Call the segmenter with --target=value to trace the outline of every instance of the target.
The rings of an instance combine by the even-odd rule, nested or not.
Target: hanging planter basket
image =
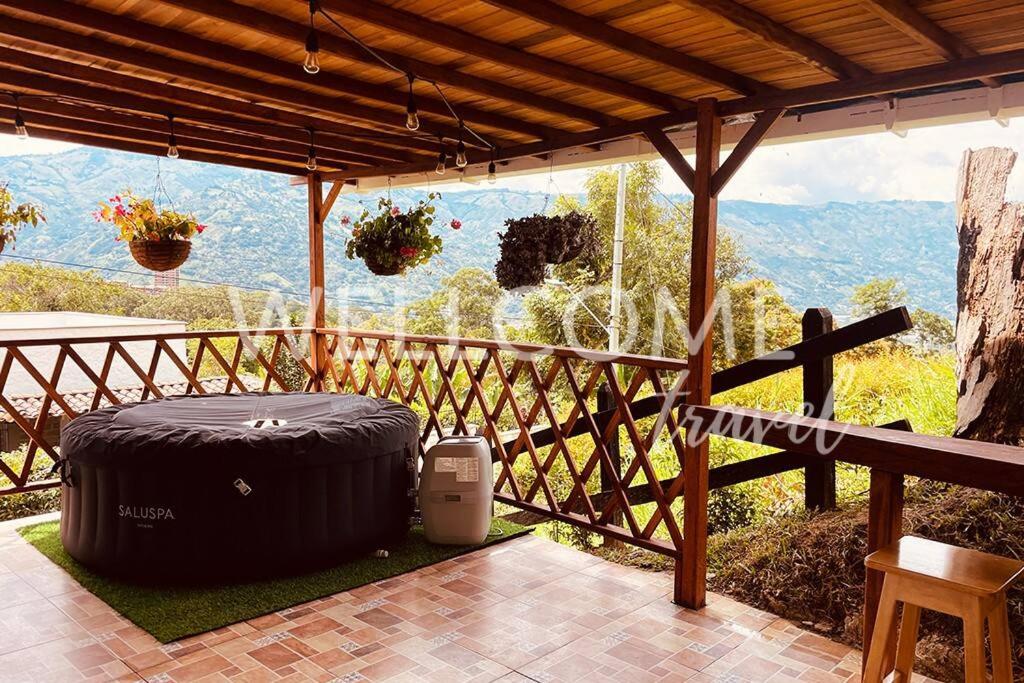
[[[379,260],[372,255],[365,255],[364,262],[368,270],[372,273],[379,276],[389,276],[398,275],[404,273],[405,267],[397,260],[386,262]]]
[[[594,249],[597,238],[596,221],[588,214],[574,211],[562,216],[537,215],[505,220],[506,231],[500,235],[501,255],[495,267],[495,276],[500,286],[507,290],[543,284],[546,273],[546,264],[564,264],[580,256],[587,248]]]
[[[431,231],[435,209],[430,203],[439,195],[432,193],[425,199],[404,211],[394,205],[389,198],[380,198],[376,214],[365,209],[357,221],[353,222],[347,216],[342,219],[342,226],[351,225],[351,237],[346,240],[345,252],[348,259],[362,259],[368,270],[377,276],[390,276],[403,274],[408,270],[425,264],[442,251],[442,238]],[[452,222],[453,229],[460,229],[461,223],[456,220]]]
[[[134,259],[139,265],[152,271],[161,272],[172,270],[181,266],[188,258],[191,248],[191,240],[144,240],[129,242],[130,251]]]

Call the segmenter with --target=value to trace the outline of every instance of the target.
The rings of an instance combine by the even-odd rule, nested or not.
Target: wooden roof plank
[[[670,111],[694,104],[688,100],[562,62],[553,60],[488,40],[460,29],[407,12],[366,0],[319,0],[321,7],[430,43],[524,71],[540,74],[552,79]]]
[[[978,52],[972,48],[964,41],[946,30],[904,0],[862,0],[863,4],[887,22],[921,44],[937,52],[948,60],[978,56]],[[990,87],[999,87],[1003,82],[996,78],[987,78],[981,81]]]
[[[676,4],[691,10],[713,14],[734,27],[747,36],[781,50],[837,78],[845,78],[868,75],[868,71],[854,62],[823,45],[733,0],[671,0]]]
[[[755,80],[703,60],[664,46],[602,22],[584,14],[572,11],[547,0],[484,0],[492,5],[533,19],[612,48],[670,68],[681,73],[724,87],[741,94],[753,94],[772,88]]]
[[[425,79],[432,80],[484,96],[514,103],[521,107],[550,112],[575,120],[586,121],[596,125],[615,123],[615,119],[601,112],[573,104],[564,100],[548,97],[540,93],[532,92],[421,60],[407,57],[387,50],[376,50],[379,54],[399,68]],[[308,27],[282,18],[271,13],[225,0],[156,0],[161,3],[188,10],[209,18],[214,18],[271,36],[300,44],[305,43]],[[320,49],[382,69],[380,64],[354,43],[329,33],[321,32],[319,36]]]

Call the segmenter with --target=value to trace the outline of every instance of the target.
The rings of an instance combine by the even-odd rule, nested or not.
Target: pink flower
[[[450,224],[452,228],[453,229],[457,230],[461,229],[462,225],[461,221],[457,219],[453,219]]]
[[[410,258],[414,257],[418,253],[418,249],[414,247],[402,247],[399,252],[402,257],[406,258]]]
[[[341,221],[340,221],[342,225],[347,225],[351,224],[351,218],[347,215],[346,215],[341,218]]]
[[[392,207],[391,212],[390,212],[393,217],[397,216],[401,214],[401,211],[399,207]]]
[[[207,226],[202,224],[198,224],[196,228],[197,233],[201,234],[202,233],[203,233]]]

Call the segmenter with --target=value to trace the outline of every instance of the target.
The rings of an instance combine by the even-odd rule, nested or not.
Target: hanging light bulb
[[[174,119],[173,115],[168,115],[168,118],[170,130],[168,140],[168,146],[166,154],[168,158],[175,159],[179,158],[179,152],[174,131]]]
[[[440,150],[437,159],[437,164],[435,168],[436,175],[444,175],[446,169],[447,155],[444,147],[444,143],[443,139],[439,137],[438,140],[440,146]]]
[[[489,163],[488,167],[487,182],[490,184],[495,184],[497,180],[496,169],[496,165],[493,160]]]
[[[20,112],[16,112],[14,120],[15,133],[18,139],[23,140],[27,140],[29,136],[28,131],[23,118]]]
[[[16,110],[15,111],[14,124],[15,134],[19,140],[27,140],[29,136],[28,131],[21,113],[19,99],[16,94],[12,94]]]
[[[316,151],[314,143],[314,128],[309,129],[310,142],[306,164],[306,168],[310,171],[315,171],[318,167]]]
[[[460,120],[460,129],[459,140],[456,149],[456,166],[459,168],[465,168],[468,164],[468,159],[466,153],[466,147],[463,140],[463,132],[464,126]]]
[[[414,75],[410,73],[407,76],[409,83],[409,88],[407,104],[407,117],[406,126],[411,131],[415,131],[419,129],[420,123],[418,115],[418,111],[413,90]]]
[[[315,14],[317,10],[315,0],[310,0],[309,4],[310,20],[310,28],[306,39],[305,48],[305,57],[303,65],[303,69],[310,74],[314,74],[318,73],[320,69],[319,58],[319,45],[318,36],[315,28],[314,21]]]

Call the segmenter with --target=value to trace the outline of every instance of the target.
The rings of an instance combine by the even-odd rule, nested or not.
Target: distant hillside
[[[721,226],[741,238],[758,274],[776,280],[789,302],[798,307],[827,305],[840,314],[853,287],[875,276],[898,276],[908,288],[912,304],[953,315],[955,305],[955,265],[957,248],[951,203],[894,201],[887,202],[801,206],[722,201],[719,209]],[[176,207],[193,210],[212,228],[194,243],[193,256],[182,270],[183,277],[303,292],[307,278],[306,210],[304,189],[289,186],[285,178],[247,170],[161,159],[162,180]],[[157,164],[154,158],[96,149],[82,148],[54,155],[0,157],[0,182],[8,180],[18,199],[43,203],[50,222],[43,228],[23,232],[15,254],[139,272],[123,244],[115,243],[109,226],[96,224],[90,216],[98,201],[128,186],[145,195],[154,192]],[[437,286],[440,278],[464,266],[492,267],[497,255],[497,233],[506,218],[543,210],[545,194],[487,189],[454,192],[442,190],[437,216],[441,225],[458,216],[465,226],[446,241],[443,258],[406,278],[374,278],[360,263],[346,260],[337,220],[342,214],[358,215],[363,205],[375,208],[376,196],[349,196],[339,198],[327,229],[327,278],[330,295],[357,300],[391,301],[412,299]],[[398,205],[409,204],[424,193],[401,190],[393,193]]]

